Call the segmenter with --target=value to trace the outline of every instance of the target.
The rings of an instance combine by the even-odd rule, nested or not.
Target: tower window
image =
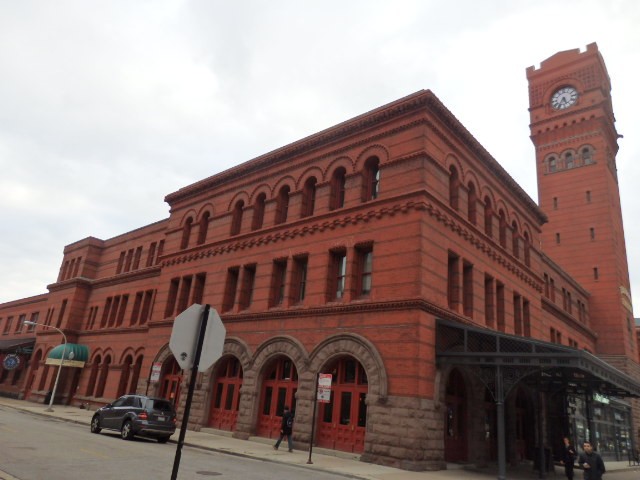
[[[553,199],[553,206],[554,210],[557,210],[558,206],[558,199],[559,198],[555,197]]]
[[[565,168],[569,169],[574,167],[574,158],[572,153],[571,152],[567,152],[565,156]]]
[[[586,199],[587,203],[590,203],[591,201],[591,191],[586,191]]]
[[[591,240],[595,240],[595,228],[591,227],[590,230],[590,236]]]
[[[556,233],[556,244],[560,244],[560,233]]]
[[[551,157],[548,161],[548,172],[551,173],[556,172],[557,166],[556,158],[555,157]]]
[[[599,277],[598,267],[594,267],[593,270],[594,279],[597,280]]]

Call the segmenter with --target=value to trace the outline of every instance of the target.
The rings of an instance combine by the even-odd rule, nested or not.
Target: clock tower
[[[619,136],[616,130],[611,98],[611,85],[604,61],[596,44],[592,43],[582,52],[578,49],[559,52],[541,63],[540,68],[528,67],[530,126],[531,139],[535,147],[539,204],[550,220],[543,228],[541,239],[543,252],[572,276],[590,293],[587,327],[598,334],[596,355],[621,356],[634,360],[638,358],[634,318],[631,304],[630,287],[616,164]]]

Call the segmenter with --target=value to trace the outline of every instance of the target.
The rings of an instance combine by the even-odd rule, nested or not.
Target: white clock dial
[[[578,93],[576,89],[572,87],[563,87],[556,91],[552,96],[551,101],[551,107],[557,110],[562,110],[567,108],[575,104],[578,98]]]

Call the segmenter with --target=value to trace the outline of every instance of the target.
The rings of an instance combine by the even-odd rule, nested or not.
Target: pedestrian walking
[[[294,417],[288,406],[284,406],[284,412],[282,417],[280,434],[279,438],[273,448],[278,451],[280,444],[285,436],[287,437],[288,445],[288,451],[293,453],[292,438],[292,429]]]
[[[574,463],[576,456],[576,452],[574,447],[571,443],[568,437],[563,437],[564,448],[563,453],[562,461],[565,470],[565,474],[568,480],[573,480],[574,476]]]
[[[579,464],[584,470],[584,480],[601,480],[602,476],[605,472],[605,466],[603,461],[599,454],[594,451],[590,442],[586,441],[583,444],[584,453],[580,454],[579,460]]]

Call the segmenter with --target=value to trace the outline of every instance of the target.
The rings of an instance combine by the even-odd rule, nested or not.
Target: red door
[[[364,450],[367,411],[366,398],[368,387],[366,372],[358,361],[350,357],[344,357],[327,370],[332,373],[332,387],[330,403],[321,404],[318,416],[318,430],[316,440],[318,446],[344,451],[360,453]]]
[[[161,391],[160,396],[169,400],[171,400],[177,410],[179,403],[182,377],[180,368],[176,361],[172,356],[165,363],[163,369],[164,373],[162,377]]]
[[[450,462],[458,462],[467,460],[467,416],[465,388],[464,381],[461,375],[457,370],[453,370],[450,375],[447,383],[446,394],[445,423],[445,461]]]
[[[286,357],[280,357],[272,362],[267,369],[263,383],[260,404],[260,410],[258,421],[257,434],[264,437],[275,438],[279,436],[281,423],[281,419],[285,405],[290,407],[295,416],[295,396],[298,382],[297,371],[292,361]]]
[[[228,356],[216,370],[216,374],[214,387],[213,404],[211,410],[209,426],[214,428],[231,431],[235,430],[240,398],[239,392],[242,385],[243,375],[242,368],[237,358]]]

